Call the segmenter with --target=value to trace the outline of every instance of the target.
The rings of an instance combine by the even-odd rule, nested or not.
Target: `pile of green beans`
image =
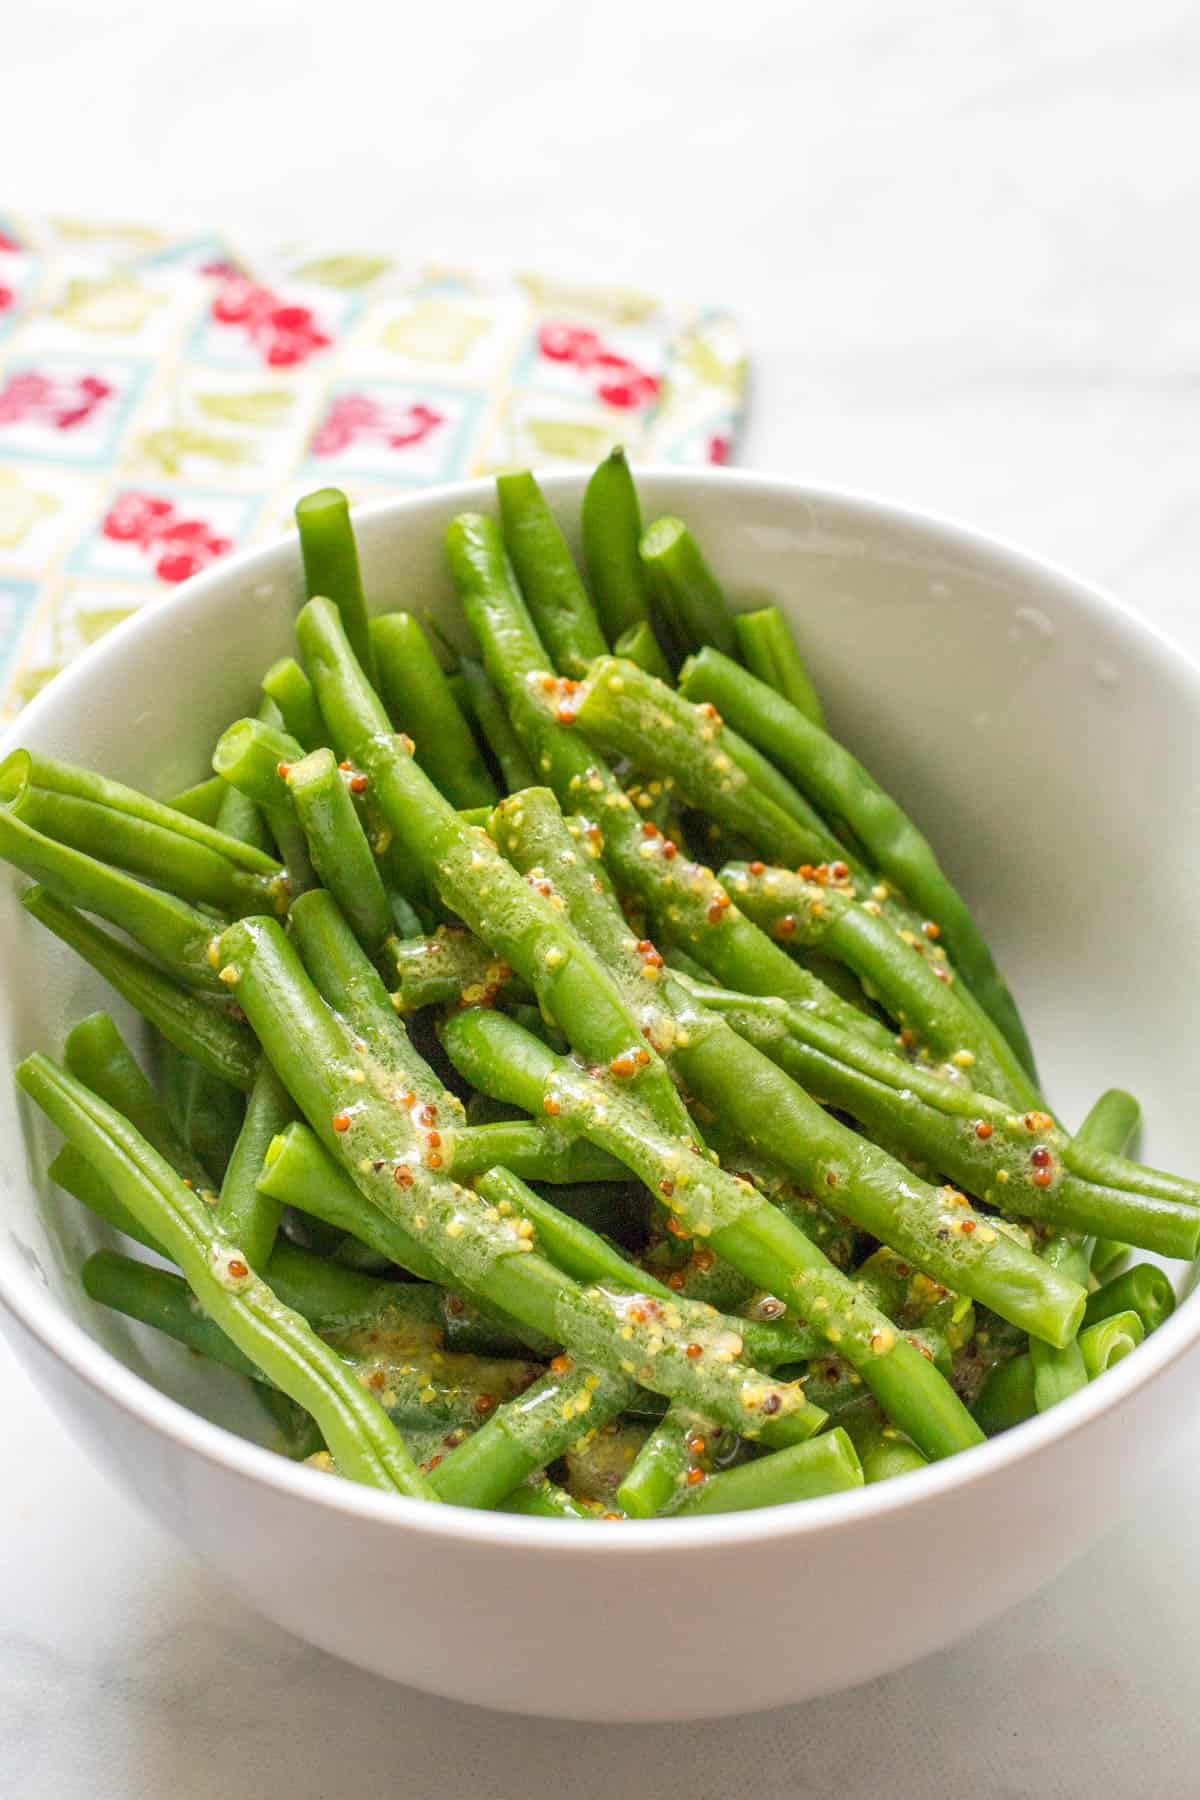
[[[196,784],[167,801],[30,750],[0,764],[0,856],[31,879],[23,904],[143,1016],[144,1056],[100,1012],[74,1025],[59,1062],[39,1052],[19,1064],[17,1081],[64,1136],[50,1175],[110,1231],[80,1272],[86,1296],[252,1382],[279,1453],[404,1497],[575,1522],[698,1515],[799,1501],[913,1473],[1065,1400],[1136,1349],[1175,1306],[1171,1280],[1133,1250],[1192,1261],[1200,1251],[1200,1185],[1129,1159],[1138,1103],[1112,1089],[1073,1136],[1048,1108],[1014,999],[969,908],[900,804],[827,730],[817,689],[781,609],[736,610],[684,520],[647,520],[619,449],[590,478],[581,508],[582,570],[531,473],[499,477],[496,512],[452,520],[445,547],[473,650],[456,656],[408,610],[371,615],[345,496],[323,489],[296,509],[307,593],[293,649],[263,672],[256,716],[229,720]]]

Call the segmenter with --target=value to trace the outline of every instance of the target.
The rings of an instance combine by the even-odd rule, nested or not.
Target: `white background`
[[[521,0],[422,6],[263,0],[111,0],[105,7],[43,0],[5,11],[0,96],[0,167],[12,206],[228,229],[247,240],[310,237],[339,247],[505,257],[730,302],[742,312],[754,360],[753,414],[740,456],[750,466],[876,491],[972,521],[1101,581],[1200,652],[1194,581],[1200,555],[1200,325],[1197,132],[1200,14],[1183,2],[917,5],[914,0],[729,5]],[[294,1643],[222,1593],[92,1472],[0,1348],[4,1433],[0,1518],[0,1787],[39,1800],[242,1797],[518,1800],[569,1789],[579,1800],[965,1796],[969,1800],[1194,1799],[1200,1664],[1195,1534],[1200,1478],[1192,1420],[1152,1508],[1111,1537],[1050,1590],[963,1646],[858,1692],[753,1720],[676,1728],[584,1728],[498,1718],[395,1690]],[[795,1600],[797,1635],[820,1631]]]

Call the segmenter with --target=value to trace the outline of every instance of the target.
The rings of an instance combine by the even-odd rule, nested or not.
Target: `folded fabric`
[[[223,239],[0,214],[0,713],[11,716],[65,664],[130,613],[232,550],[285,531],[298,495],[334,483],[359,501],[510,467],[593,462],[617,442],[643,463],[720,463],[728,458],[741,416],[746,373],[737,324],[722,309],[662,301],[640,292],[527,272],[477,270],[377,254],[293,250],[250,256]]]

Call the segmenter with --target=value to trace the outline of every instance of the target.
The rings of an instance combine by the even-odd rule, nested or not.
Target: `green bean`
[[[158,1056],[158,1073],[164,1101],[184,1141],[197,1159],[218,1181],[222,1180],[242,1125],[245,1106],[244,1094],[164,1040]]]
[[[1102,1186],[1108,1186],[1151,1199],[1160,1199],[1190,1207],[1200,1206],[1200,1184],[1099,1148],[1086,1140],[1082,1144],[1077,1137],[1064,1139],[1062,1150],[1064,1167],[1082,1180]]]
[[[431,1284],[377,1279],[301,1249],[281,1236],[273,1248],[267,1267],[269,1278],[287,1304],[304,1314],[318,1330],[344,1338],[365,1337],[367,1346],[362,1354],[370,1354],[370,1344],[377,1342],[418,1352],[442,1348],[442,1291]]]
[[[558,1119],[617,1155],[693,1235],[697,1234],[765,1291],[795,1302],[796,1311],[851,1358],[887,1410],[930,1455],[946,1455],[977,1440],[971,1422],[944,1380],[794,1224],[753,1190],[657,1127],[634,1102],[580,1072],[502,1015],[473,1009],[453,1016],[443,1023],[443,1040],[455,1064],[478,1087],[540,1113],[548,1100]]]
[[[225,791],[218,810],[217,824],[224,833],[250,846],[276,856],[280,853],[267,821],[259,807],[247,796],[225,782]],[[264,693],[259,706],[258,716],[265,722],[282,722],[282,714],[273,699]]]
[[[717,1115],[739,1120],[746,1136],[769,1133],[771,1152],[787,1166],[800,1147],[803,1180],[825,1182],[828,1170],[803,1159],[814,1143],[827,1144],[830,1131],[837,1131],[790,1082],[779,1083],[758,1057],[747,1062],[743,1049],[714,1018],[689,1014],[687,997],[668,978],[654,987],[659,1002],[643,1006],[643,1015],[670,1060],[681,1066],[687,1086],[697,1081],[696,1057],[702,1054],[701,1083],[727,1066],[725,1086],[701,1094]],[[533,790],[498,807],[494,829],[498,841],[522,870],[550,870],[577,927],[618,974],[625,969],[634,987],[642,987],[643,966],[615,902],[572,846],[572,840],[549,795]],[[878,1184],[861,1169],[849,1189],[839,1189],[839,1205],[855,1216],[872,1220],[869,1228],[902,1243],[921,1266],[933,1265],[942,1278],[954,1283],[953,1260],[936,1242],[937,1211],[920,1234],[907,1199],[899,1210],[890,1206],[885,1226],[877,1202]],[[847,1175],[838,1147],[832,1147],[839,1182]],[[1013,1302],[1003,1283],[992,1293],[1001,1305]],[[847,1133],[844,1144],[861,1148],[861,1141]],[[706,1054],[697,1048],[707,1036],[711,1041]],[[900,1190],[911,1198],[913,1182]]]
[[[1093,1244],[1091,1272],[1094,1278],[1101,1281],[1111,1278],[1127,1260],[1131,1247],[1125,1243],[1102,1237],[1095,1237]]]
[[[686,987],[668,975],[652,985],[659,1000],[643,1010],[652,1034],[691,1092],[769,1158],[817,1192],[836,1185],[839,1209],[950,1287],[959,1288],[1009,1318],[1058,1343],[1073,1337],[1084,1298],[1077,1283],[1063,1284],[1040,1268],[1038,1261],[973,1213],[962,1196],[933,1190],[833,1120],[757,1049],[750,1052],[725,1021],[693,1003]],[[549,796],[533,790],[497,808],[496,840],[526,869],[534,857],[552,873],[573,920],[614,968],[631,967],[640,986],[641,965],[617,911],[576,855]],[[474,1031],[504,1033],[507,1027],[479,1025]]]
[[[218,977],[207,956],[214,932],[213,916],[98,860],[47,837],[21,821],[8,806],[0,805],[0,857],[49,889],[58,901],[97,914],[127,933],[180,980],[194,987],[215,989]]]
[[[20,901],[28,912],[83,958],[176,1047],[237,1088],[249,1092],[257,1069],[258,1053],[253,1038],[223,1004],[179,985],[172,978],[100,929],[75,908],[64,904],[39,885],[24,891]]]
[[[670,777],[683,800],[780,860],[790,864],[834,862],[842,856],[842,845],[809,808],[803,821],[756,786],[721,745],[718,724],[674,690],[636,666],[610,655],[596,659],[584,686],[571,702],[575,727],[593,747],[608,755],[624,756],[661,777]]]
[[[1079,1347],[1089,1382],[1115,1365],[1141,1344],[1146,1333],[1142,1318],[1132,1310],[1106,1316],[1080,1332]]]
[[[1031,1343],[1030,1352],[1034,1373],[1034,1394],[1036,1409],[1041,1412],[1083,1386],[1095,1372],[1080,1341],[1055,1351]],[[1084,1125],[1085,1144],[1103,1150],[1119,1150],[1129,1137],[1139,1109],[1132,1097],[1113,1089],[1096,1104]],[[1092,1264],[1095,1246],[1093,1238],[1056,1232],[1046,1240],[1041,1254],[1060,1267],[1067,1267],[1076,1278],[1085,1281]],[[1096,1351],[1097,1357],[1107,1357],[1108,1348]],[[1115,1358],[1124,1353],[1118,1346],[1113,1352]]]
[[[501,689],[522,739],[568,811],[587,806],[597,822],[592,830],[623,892],[635,894],[676,941],[682,936],[710,972],[729,985],[755,992],[785,995],[800,1005],[871,1031],[886,1045],[888,1033],[860,1016],[728,904],[728,898],[708,870],[674,861],[677,846],[669,839],[657,838],[658,855],[652,855],[634,810],[608,770],[573,732],[557,728],[541,689],[548,660],[509,573],[494,522],[480,515],[461,515],[448,530],[447,547],[451,570],[470,625],[483,646],[488,673]],[[712,930],[712,920],[723,908],[720,931]]]
[[[379,616],[371,622],[371,637],[379,673],[379,691],[393,723],[415,739],[415,758],[447,800],[458,809],[493,805],[497,796],[473,736],[454,699],[440,665],[418,621],[409,613],[397,612]]]
[[[543,1124],[521,1119],[458,1128],[454,1133],[451,1151],[453,1178],[465,1184],[494,1167],[503,1166],[522,1179],[557,1186],[572,1186],[582,1183],[611,1183],[628,1179],[623,1165],[594,1146],[555,1131],[550,1120]]]
[[[632,663],[657,679],[669,684],[673,678],[667,660],[648,620],[642,620],[623,631],[613,640],[613,651],[616,656]]]
[[[851,1403],[837,1414],[838,1423],[852,1443],[861,1463],[865,1482],[869,1485],[915,1471],[927,1466],[927,1460],[907,1436],[889,1423],[873,1400]]]
[[[814,685],[800,656],[786,619],[777,605],[735,615],[733,622],[740,659],[752,674],[787,700],[815,725],[824,729],[825,723],[822,707]]]
[[[295,514],[304,566],[305,590],[308,597],[324,596],[335,606],[355,656],[373,684],[377,677],[355,538],[345,494],[332,487],[307,494],[297,503]]]
[[[417,1129],[365,1079],[371,1053],[325,1012],[277,925],[265,918],[224,934],[223,951],[239,968],[238,996],[269,1058],[314,1128],[364,1193],[408,1230],[427,1231],[439,1257],[466,1291],[567,1345],[583,1358],[634,1370],[643,1384],[671,1395],[695,1395],[728,1428],[772,1442],[798,1441],[821,1422],[798,1388],[778,1383],[733,1356],[721,1316],[674,1298],[669,1309],[634,1292],[631,1298],[596,1285],[583,1288],[524,1245],[532,1236],[531,1226],[515,1226],[441,1174],[427,1147],[437,1108],[422,1107]]]
[[[244,869],[224,854],[170,829],[90,800],[28,785],[18,789],[9,783],[8,802],[15,817],[52,840],[113,865],[181,899],[231,914],[274,909],[284,904],[280,869],[273,876]]]
[[[453,1278],[425,1245],[365,1199],[337,1162],[326,1152],[308,1126],[294,1120],[268,1145],[258,1182],[261,1193],[280,1206],[289,1205],[350,1235],[345,1245],[371,1246],[388,1267],[395,1263],[442,1291],[442,1324],[447,1343],[460,1348],[485,1350],[492,1354],[533,1351],[540,1356],[553,1353],[554,1343],[537,1333],[513,1325],[506,1315],[477,1308],[457,1294],[443,1291]]]
[[[331,750],[323,747],[287,766],[285,783],[305,835],[312,864],[327,889],[332,893],[365,950],[377,952],[392,929],[391,912],[384,884],[343,775]]]
[[[305,757],[299,741],[277,727],[261,719],[244,719],[229,727],[218,741],[213,754],[213,767],[222,777],[258,807],[265,818],[284,858],[290,890],[294,895],[313,885],[315,879],[305,835],[291,802],[286,783],[286,772]]]
[[[386,1413],[401,1432],[425,1435],[432,1430],[456,1435],[477,1428],[480,1418],[523,1393],[542,1371],[537,1363],[439,1350],[417,1350],[402,1336],[392,1344],[386,1332],[372,1328],[366,1331],[325,1334],[327,1340],[376,1394]],[[431,1458],[423,1462],[424,1471],[429,1471]]]
[[[565,1490],[543,1477],[523,1483],[496,1506],[497,1511],[529,1517],[592,1520],[596,1516],[573,1500]]]
[[[1147,1334],[1154,1331],[1175,1310],[1176,1300],[1174,1290],[1168,1277],[1153,1264],[1137,1264],[1096,1289],[1089,1297],[1084,1315],[1085,1327],[1127,1311],[1136,1313]]]
[[[462,1116],[461,1103],[447,1093],[442,1081],[413,1045],[392,1006],[383,981],[355,937],[332,896],[325,890],[316,888],[293,903],[290,918],[297,948],[308,974],[323,998],[345,1021],[370,1052],[374,1073],[388,1098],[407,1093],[407,1105],[428,1101],[450,1115],[453,1124]]]
[[[669,838],[657,837],[653,852],[640,823],[611,773],[572,733],[556,727],[543,701],[537,672],[547,660],[523,604],[509,580],[492,521],[476,515],[464,515],[453,523],[447,540],[452,569],[468,620],[483,644],[490,674],[502,686],[515,723],[566,809],[588,807],[597,822],[591,830],[624,893],[634,893],[674,942],[682,939],[717,979],[748,991],[788,996],[799,1005],[871,1033],[882,1045],[890,1042],[888,1033],[835,994],[728,904],[728,898],[709,870],[676,860],[676,846]],[[719,913],[720,931],[712,929]]]
[[[441,1284],[450,1278],[431,1250],[391,1217],[373,1207],[306,1125],[294,1121],[269,1143],[257,1183],[260,1192],[280,1205],[291,1205],[364,1242],[423,1281]]]
[[[646,578],[639,551],[642,528],[641,512],[636,489],[623,448],[617,446],[598,466],[587,483],[581,505],[580,521],[585,564],[600,624],[609,643],[614,644],[624,634],[643,626],[661,661],[661,654],[649,630],[649,611]]]
[[[784,943],[822,951],[850,967],[868,991],[915,1040],[955,1067],[971,1069],[974,1086],[1023,1108],[1038,1106],[1040,1097],[1003,1037],[996,1046],[982,1019],[963,1003],[950,971],[926,961],[916,934],[899,935],[881,915],[878,902],[861,898],[845,862],[808,874],[755,864],[729,863],[720,872],[719,879],[746,915]]]
[[[266,1268],[275,1244],[283,1205],[262,1191],[257,1182],[270,1145],[295,1116],[285,1090],[266,1060],[261,1063],[245,1109],[244,1119],[224,1175],[215,1216],[218,1224],[230,1239],[240,1245],[253,1268]]]
[[[935,1359],[941,1367],[949,1369],[951,1352],[968,1342],[974,1331],[974,1309],[966,1295],[932,1284],[890,1247],[880,1246],[859,1263],[854,1276],[882,1311],[925,1334],[930,1343],[937,1342]]]
[[[190,840],[247,871],[272,877],[280,874],[277,860],[204,821],[177,809],[173,804],[156,801],[135,789],[40,752],[17,749],[0,764],[0,795],[9,798],[26,786],[95,804]],[[211,807],[211,794],[203,804]]]
[[[340,765],[356,802],[356,811],[385,888],[392,928],[406,937],[431,928],[431,897],[417,870],[413,870],[374,802],[368,779],[344,757]],[[258,737],[258,727],[253,725],[241,744],[246,757],[239,772],[247,782],[261,783],[265,791],[270,793],[274,775],[291,766],[285,758],[273,771],[270,759],[272,751],[282,748],[278,740]],[[293,885],[296,893],[313,884],[306,880]],[[298,822],[288,820],[293,832],[302,836]],[[302,840],[301,855],[307,854]]]
[[[320,748],[325,740],[325,729],[311,684],[294,657],[285,656],[272,664],[264,674],[261,685],[263,692],[277,707],[282,720],[282,727],[307,753]]]
[[[844,1492],[864,1485],[864,1472],[849,1436],[838,1427],[806,1443],[782,1450],[710,1476],[699,1485],[686,1489],[672,1516],[689,1517],[762,1508]]]
[[[482,665],[472,658],[460,659],[460,671],[470,708],[484,740],[492,752],[506,788],[516,790],[530,785],[535,780],[533,769],[497,692]]]
[[[1108,1090],[1096,1101],[1074,1136],[1075,1143],[1117,1155],[1121,1154],[1137,1130],[1140,1119],[1141,1108],[1136,1098],[1123,1090],[1114,1088]]]
[[[1141,1111],[1138,1101],[1131,1095],[1121,1089],[1110,1089],[1100,1096],[1075,1134],[1076,1143],[1082,1142],[1084,1148],[1119,1154],[1125,1150],[1138,1129]],[[1100,1280],[1128,1255],[1128,1246],[1108,1238],[1097,1237],[1093,1245],[1091,1269],[1094,1276]]]
[[[976,1419],[989,1438],[1011,1428],[1036,1414],[1035,1376],[1032,1358],[1026,1354],[994,1365],[986,1377],[973,1407]]]
[[[167,803],[172,811],[179,812],[199,823],[215,828],[222,799],[226,791],[226,787],[219,777],[212,776],[171,796]]]
[[[1032,1352],[992,1366],[975,1401],[975,1415],[989,1438],[1047,1408],[1038,1404],[1039,1370]],[[1133,1310],[1116,1312],[1085,1324],[1074,1347],[1086,1381],[1090,1382],[1141,1344],[1146,1329],[1140,1316]],[[1066,1379],[1055,1381],[1056,1398],[1066,1398],[1084,1383]]]
[[[605,654],[607,644],[564,537],[533,476],[526,472],[498,476],[496,486],[505,548],[526,603],[559,672],[567,676],[581,676],[595,657]]]
[[[1033,1362],[1035,1404],[1039,1412],[1047,1410],[1087,1383],[1088,1375],[1078,1341],[1056,1347],[1031,1340],[1030,1353]],[[1041,1253],[1048,1265],[1062,1271],[1075,1281],[1086,1283],[1090,1268],[1091,1241],[1074,1233],[1055,1232],[1047,1239]]]
[[[632,755],[638,742],[650,746],[640,756],[679,788],[683,796],[747,835],[780,844],[771,854],[803,858],[802,867],[829,867],[869,883],[811,808],[775,804],[769,778],[763,790],[751,784],[756,765],[738,766],[745,749],[739,740],[723,749],[726,727],[657,683],[608,660],[596,664],[573,716],[587,738],[601,747]],[[702,959],[722,958],[722,977],[732,985],[748,985],[747,975],[735,981],[740,965],[753,963],[753,991],[764,991],[763,974],[774,976],[775,992],[803,998],[780,982],[778,967],[765,963],[760,945],[733,940],[732,934],[747,932],[742,913],[729,911],[729,894],[703,870],[687,908],[668,904],[665,911],[666,928]],[[1040,1104],[1039,1096],[1001,1032],[979,1009],[965,987],[943,1003],[932,986],[933,971],[911,974],[932,1017],[948,1009],[970,1025],[970,1042],[998,1078],[990,1084],[1023,1106]],[[908,943],[926,943],[911,928],[911,915],[878,884],[864,903],[869,925],[872,910],[882,916],[874,950],[891,951],[892,977],[903,972],[902,953],[883,932],[881,898]],[[647,897],[661,919],[666,881],[660,868]],[[614,844],[625,882],[638,882],[629,853]],[[809,987],[828,1015],[838,1017],[831,996],[810,978]],[[861,935],[857,910],[839,926],[855,942]],[[796,927],[787,911],[773,913],[768,898],[766,922]],[[763,898],[744,875],[749,901]],[[781,836],[780,820],[786,813],[790,837]],[[642,871],[642,889],[652,879]],[[927,946],[932,956],[945,954]]]
[[[724,719],[776,762],[814,803],[848,823],[878,867],[942,932],[951,958],[970,989],[1010,1042],[1032,1079],[1037,1079],[1032,1054],[1016,1006],[966,905],[940,867],[930,845],[903,812],[854,757],[788,701],[715,649],[705,649],[691,659],[681,678],[681,689],[688,699],[714,703]]]
[[[110,1015],[98,1010],[75,1023],[64,1041],[64,1063],[72,1075],[126,1117],[137,1131],[170,1163],[177,1174],[202,1192],[213,1187],[213,1176],[198,1155],[179,1134],[179,1129],[122,1037]]]
[[[721,749],[745,775],[752,788],[786,813],[816,839],[828,845],[834,860],[845,861],[856,869],[861,867],[850,850],[830,832],[830,828],[795,786],[756,747],[724,725],[720,734]]]
[[[112,1191],[80,1151],[68,1142],[60,1149],[47,1168],[48,1178],[114,1228],[154,1252],[161,1253],[160,1247]]]
[[[297,628],[325,715],[353,758],[368,772],[379,807],[416,862],[429,872],[444,902],[529,983],[548,1018],[573,1020],[573,1040],[583,1055],[607,1063],[640,1039],[640,1022],[595,956],[551,903],[526,884],[484,834],[467,828],[414,763],[410,749],[388,732],[381,707],[351,658],[332,608],[314,601],[301,613]],[[636,1084],[658,1116],[680,1129],[689,1130],[686,1111],[660,1061],[650,1052]]]
[[[80,1272],[82,1287],[91,1300],[164,1333],[189,1349],[259,1383],[265,1379],[258,1365],[240,1350],[225,1332],[196,1308],[188,1284],[178,1275],[103,1249],[88,1257]]]
[[[17,1066],[17,1081],[76,1147],[92,1160],[101,1176],[175,1260],[206,1313],[271,1380],[313,1414],[343,1473],[370,1485],[419,1497],[428,1493],[401,1440],[379,1406],[297,1314],[284,1306],[217,1228],[205,1202],[182,1183],[166,1163],[116,1111],[46,1057],[36,1053]]]
[[[668,1306],[679,1304],[679,1293],[627,1259],[595,1231],[537,1194],[508,1169],[495,1167],[475,1183],[479,1195],[502,1212],[531,1220],[540,1249],[555,1265],[579,1281],[622,1284],[664,1301]],[[813,1333],[784,1319],[753,1319],[741,1317],[726,1319],[726,1326],[741,1338],[743,1351],[751,1361],[768,1369],[808,1359],[819,1353],[819,1342]]]
[[[740,996],[683,978],[682,983],[707,1010],[720,1012],[738,1032],[812,1094],[850,1114],[864,1130],[901,1145],[930,1169],[950,1177],[962,1188],[1023,1217],[1090,1234],[1101,1230],[1164,1255],[1192,1258],[1200,1248],[1200,1211],[1191,1199],[1171,1199],[1085,1182],[1068,1167],[1073,1143],[1040,1110],[1018,1115],[991,1097],[947,1081],[815,1016],[765,997]],[[1110,1159],[1119,1170],[1123,1159]]]
[[[276,1389],[260,1384],[252,1392],[275,1428],[269,1447],[290,1460],[309,1464],[333,1472],[334,1465],[315,1421],[293,1401]]]
[[[648,1518],[664,1511],[685,1488],[690,1470],[695,1470],[698,1478],[707,1472],[697,1459],[703,1452],[692,1447],[705,1444],[705,1434],[710,1428],[708,1422],[682,1405],[673,1402],[664,1416],[651,1430],[617,1492],[619,1506],[629,1517]]]
[[[388,1274],[392,1267],[388,1258],[362,1241],[344,1235],[334,1245],[330,1253],[331,1260],[348,1269],[375,1276]],[[290,1230],[294,1230],[299,1222],[301,1231],[309,1230],[309,1219],[299,1221],[294,1214],[287,1222]],[[321,1222],[314,1219],[312,1223],[319,1226]]]
[[[452,666],[445,676],[447,686],[465,722],[473,729],[475,722],[466,683],[461,670],[461,653],[456,647],[452,653]]]
[[[635,1396],[636,1387],[628,1378],[563,1358],[561,1367],[551,1370],[520,1396],[498,1409],[486,1423],[430,1472],[429,1481],[439,1499],[454,1504],[485,1508],[494,1506],[563,1454],[584,1431],[596,1429],[618,1415]]]
[[[670,838],[632,840],[619,820],[615,830],[605,815],[602,852],[622,895],[635,895],[650,911],[658,942],[676,961],[681,950],[705,969],[709,979],[746,994],[781,998],[806,1017],[835,1025],[884,1051],[894,1048],[893,1035],[883,1023],[865,1016],[854,1003],[841,997],[808,968],[800,964],[741,913],[709,869],[675,855]]]
[[[216,822],[223,833],[243,842],[246,846],[274,856],[278,848],[266,820],[261,811],[249,798],[227,783],[221,782],[225,790],[221,800]]]
[[[268,1146],[258,1180],[261,1191],[281,1204],[293,1206],[370,1245],[387,1259],[426,1280],[449,1285],[451,1277],[426,1246],[370,1204],[305,1125],[293,1121]],[[540,1127],[526,1123],[459,1131],[454,1138],[453,1166],[455,1178],[464,1182],[503,1161],[540,1180],[558,1177],[581,1162],[576,1152],[582,1147],[598,1159],[591,1146],[564,1146],[544,1154],[548,1135]],[[538,1349],[545,1348],[545,1338],[531,1340],[527,1332],[523,1341],[533,1341]],[[610,1164],[617,1173],[624,1175],[622,1165]]]
[[[386,945],[385,958],[393,967],[399,986],[392,992],[392,1004],[403,1017],[430,1005],[489,1003],[512,979],[512,969],[462,926],[439,926],[433,935],[404,940],[392,937]]]
[[[423,1288],[367,1281],[281,1242],[268,1270],[271,1289],[282,1303],[309,1321],[362,1384],[375,1393],[394,1424],[417,1431],[475,1424],[480,1414],[528,1386],[539,1375],[537,1364],[442,1352],[436,1293]],[[162,1331],[199,1354],[221,1362],[260,1383],[270,1380],[214,1323],[198,1312],[185,1281],[170,1273],[108,1252],[99,1252],[83,1268],[83,1283],[90,1297]]]
[[[738,654],[731,611],[723,593],[697,542],[681,520],[664,516],[650,525],[641,538],[640,555],[653,602],[670,625],[670,634],[683,655],[704,645],[713,645],[733,658]]]
[[[993,1233],[984,1216],[975,1214],[962,1194],[946,1189],[936,1191],[829,1116],[766,1060],[698,1009],[674,995],[671,1059],[692,1092],[716,1113],[724,1107],[759,1150],[810,1189],[836,1190],[838,1208],[946,1286],[967,1294],[1054,1345],[1071,1341],[1085,1303],[1080,1282],[1057,1275],[1003,1233]],[[464,1031],[510,1045],[513,1041],[509,1020],[464,1022]],[[588,1128],[584,1133],[623,1157],[622,1147]],[[783,1290],[764,1283],[770,1291],[785,1297]],[[455,1020],[443,1027],[446,1040]]]

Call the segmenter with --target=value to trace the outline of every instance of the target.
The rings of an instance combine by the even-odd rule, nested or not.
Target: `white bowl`
[[[689,1719],[763,1708],[852,1685],[914,1659],[979,1625],[1050,1578],[1142,1495],[1194,1404],[1200,1301],[1190,1298],[1138,1354],[1050,1414],[921,1474],[856,1493],[736,1517],[601,1527],[495,1516],[389,1498],[288,1463],[250,1439],[261,1426],[236,1379],[86,1301],[76,1276],[83,1255],[111,1235],[45,1182],[50,1137],[7,1079],[0,1083],[0,1293],[14,1347],[84,1446],[217,1574],[287,1629],[338,1655],[420,1689],[514,1711],[603,1720]],[[925,825],[980,916],[1024,1006],[1055,1101],[1069,1119],[1114,1081],[1144,1098],[1149,1160],[1194,1171],[1200,913],[1195,900],[1200,671],[1112,601],[1043,563],[957,527],[867,500],[745,474],[664,472],[641,477],[644,510],[686,515],[735,596],[770,593],[788,609],[837,728]],[[257,673],[288,647],[301,569],[293,540],[232,558],[130,621],[54,682],[4,740],[51,750],[164,794],[201,777],[219,730],[253,704]],[[6,1068],[35,1047],[58,1051],[68,1022],[113,997],[20,909],[7,876],[0,881],[0,1055]],[[457,510],[492,507],[490,485],[477,483],[376,505],[356,518],[367,586],[375,607],[428,607],[459,632],[441,551],[443,525]],[[551,476],[546,490],[573,533],[583,476]]]

